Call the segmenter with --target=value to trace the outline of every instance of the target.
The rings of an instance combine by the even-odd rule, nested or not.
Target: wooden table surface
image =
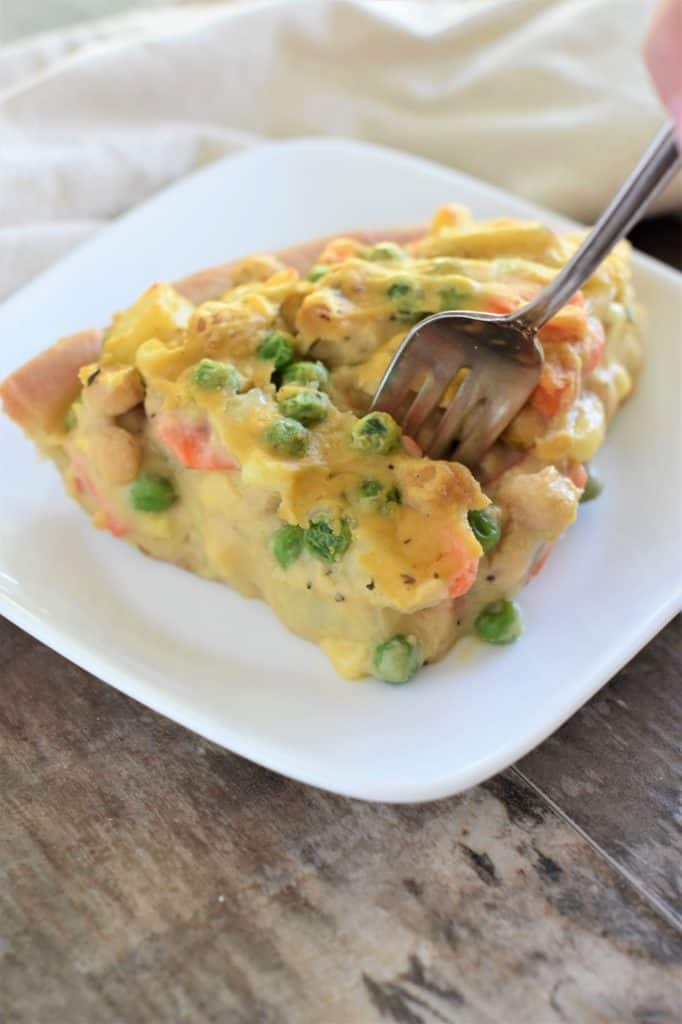
[[[556,734],[512,769],[460,796],[420,806],[373,805],[334,796],[281,778],[203,740],[99,682],[1,619],[0,627],[0,1023],[17,1024],[534,1024],[680,1024],[682,1000],[681,753],[681,624],[679,618],[659,634],[621,673]],[[640,228],[639,243],[676,261],[680,254],[679,222],[669,219]]]

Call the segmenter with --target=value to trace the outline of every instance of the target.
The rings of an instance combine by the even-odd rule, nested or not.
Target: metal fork
[[[371,409],[390,413],[431,458],[450,458],[471,466],[476,464],[526,402],[538,382],[543,363],[543,350],[536,336],[539,329],[562,308],[593,273],[615,244],[626,235],[647,207],[680,167],[680,158],[671,125],[661,129],[637,165],[577,251],[549,285],[529,303],[508,315],[451,311],[428,316],[411,330],[394,356],[378,388]],[[462,378],[449,403],[441,412],[440,402],[459,374]]]

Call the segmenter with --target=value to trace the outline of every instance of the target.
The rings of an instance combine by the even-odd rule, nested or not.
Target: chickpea
[[[124,429],[114,426],[106,426],[94,435],[91,442],[91,458],[100,476],[109,483],[116,485],[128,483],[138,475],[142,460],[142,445],[139,437],[134,436]]]
[[[125,413],[143,401],[145,392],[143,381],[137,369],[131,366],[110,367],[92,373],[88,379],[93,382],[85,385],[83,392],[83,398],[87,405],[96,412],[106,416],[117,416]]]

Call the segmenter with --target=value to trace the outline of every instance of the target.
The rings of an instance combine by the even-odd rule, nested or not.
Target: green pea
[[[401,504],[402,498],[399,489],[395,486],[387,487],[379,481],[374,479],[369,479],[362,482],[357,489],[357,495],[364,505],[373,512],[385,515],[391,512],[391,505]]]
[[[308,446],[309,434],[305,427],[295,419],[289,418],[283,418],[274,422],[265,433],[265,440],[272,449],[278,452],[294,456],[300,456],[304,454]]]
[[[492,644],[507,644],[513,642],[522,634],[522,623],[519,610],[513,601],[502,599],[488,605],[480,612],[475,621],[474,625],[476,632],[481,639]]]
[[[310,386],[316,386],[321,390],[326,390],[329,380],[329,373],[324,364],[318,361],[302,361],[293,363],[282,372],[282,384],[292,383]]]
[[[330,406],[329,400],[325,394],[313,389],[302,389],[278,399],[279,409],[284,416],[295,420],[307,426],[318,424],[327,418]]]
[[[366,259],[373,262],[396,261],[403,261],[406,257],[406,253],[401,247],[394,243],[390,242],[384,242],[378,244],[367,250]]]
[[[271,542],[272,552],[279,565],[285,569],[298,559],[303,550],[304,536],[304,530],[300,527],[293,525],[285,525],[278,529],[274,534]]]
[[[368,479],[361,483],[358,488],[358,493],[361,498],[366,499],[373,499],[379,497],[383,492],[383,486],[380,481],[373,479]]]
[[[427,273],[434,275],[461,273],[462,267],[461,261],[452,257],[435,257],[430,261],[429,265],[425,268]]]
[[[72,431],[77,425],[77,419],[76,402],[73,402],[64,415],[63,424],[65,431],[68,432]]]
[[[370,454],[387,454],[395,448],[400,440],[402,430],[390,414],[383,412],[372,412],[359,419],[352,428],[350,438],[350,446],[359,451]]]
[[[495,547],[499,541],[501,536],[501,527],[497,518],[487,509],[481,510],[472,510],[468,512],[468,522],[476,538],[479,542],[485,554]]]
[[[585,503],[595,499],[600,495],[603,489],[603,485],[599,479],[591,473],[589,473],[583,492],[580,498],[580,503]]]
[[[401,281],[397,281],[390,284],[386,290],[386,293],[391,300],[395,301],[404,297],[412,291],[412,286],[409,282]]]
[[[294,359],[294,349],[290,340],[282,333],[275,331],[268,331],[256,350],[257,355],[262,359],[272,361],[276,370],[282,370],[288,366]]]
[[[306,548],[312,556],[323,562],[330,564],[339,560],[349,547],[352,539],[352,535],[349,523],[345,517],[340,519],[337,531],[327,515],[319,515],[311,520],[305,532],[304,544]]]
[[[440,290],[439,294],[440,302],[440,311],[446,311],[461,308],[467,301],[471,293],[464,290],[453,286],[449,286]]]
[[[373,657],[373,673],[380,680],[394,684],[400,684],[408,682],[415,674],[423,663],[423,656],[421,644],[415,637],[399,634],[376,646]]]
[[[241,385],[243,379],[240,373],[234,367],[212,359],[205,358],[198,363],[192,372],[192,381],[198,387],[204,390],[216,390],[228,387],[230,391],[236,392]]]
[[[413,311],[405,309],[400,309],[393,314],[393,318],[403,323],[415,324],[423,318],[430,315],[428,310],[417,310]]]
[[[383,514],[386,509],[386,499],[384,486],[379,480],[369,479],[362,482],[357,489],[357,496],[364,508],[372,513]]]
[[[329,271],[329,266],[323,265],[316,265],[306,275],[307,280],[314,283],[324,276]]]
[[[399,321],[413,324],[429,313],[421,307],[424,297],[421,289],[415,289],[411,283],[406,281],[395,281],[386,288],[386,293],[397,308],[391,317]]]
[[[132,507],[139,511],[155,512],[166,511],[176,500],[177,496],[173,484],[168,478],[153,473],[143,473],[130,486],[129,496]]]

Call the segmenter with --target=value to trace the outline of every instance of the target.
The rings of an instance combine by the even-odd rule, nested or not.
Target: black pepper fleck
[[[411,538],[407,538],[409,539],[405,539],[403,542],[405,545],[411,543]]]
[[[100,373],[102,371],[98,368],[90,374],[87,378],[86,383],[89,387],[95,380]]]
[[[387,468],[390,470],[394,470],[395,468],[394,464],[388,464]]]
[[[488,582],[492,582],[496,579],[495,574],[490,574],[486,576],[486,579]]]
[[[336,593],[334,597],[335,602],[339,603],[345,601],[345,599],[344,595],[340,593]]]
[[[440,579],[440,575],[438,572],[434,572],[433,577],[435,579]]]
[[[367,584],[366,585],[366,589],[370,590],[371,591],[375,589],[375,584],[373,580],[372,580]]]
[[[461,625],[461,619],[457,619],[456,621],[456,625],[459,626]]]
[[[306,584],[306,588],[307,590],[311,590],[312,588],[312,582],[310,581],[309,580]]]
[[[416,581],[415,577],[409,574],[405,573],[401,573],[401,577],[404,583],[407,585],[415,583]]]

